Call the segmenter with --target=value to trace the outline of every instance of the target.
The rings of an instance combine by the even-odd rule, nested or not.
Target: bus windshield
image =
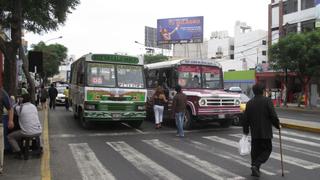
[[[88,86],[96,86],[111,87],[115,87],[115,65],[110,64],[94,63],[88,63],[87,70],[87,82]]]
[[[143,70],[141,66],[122,65],[117,65],[117,73],[118,83],[118,87],[131,88],[144,88],[143,74]]]
[[[217,89],[221,89],[222,87],[220,69],[221,68],[208,66],[188,65],[180,65],[178,69],[178,81],[179,85],[183,88],[200,88]]]

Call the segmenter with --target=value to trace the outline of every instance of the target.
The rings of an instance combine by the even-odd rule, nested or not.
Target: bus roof
[[[114,63],[129,64],[136,64],[134,65],[143,64],[139,61],[141,60],[137,57],[124,55],[110,54],[90,54],[92,53],[80,57],[85,59],[85,61],[102,62]]]
[[[174,60],[166,61],[155,63],[145,65],[146,68],[150,69],[161,68],[172,67],[172,66],[184,64],[189,65],[200,65],[211,66],[215,66],[221,68],[221,65],[214,60],[212,59],[177,59],[179,60]]]

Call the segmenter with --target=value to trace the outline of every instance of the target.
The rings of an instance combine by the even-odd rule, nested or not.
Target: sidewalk
[[[0,176],[0,180],[20,180],[24,179],[29,180],[41,180],[42,172],[42,165],[44,157],[45,152],[44,152],[41,158],[32,157],[30,156],[28,160],[23,160],[15,159],[13,154],[4,154],[3,172]],[[45,111],[38,111],[39,115],[40,122],[42,123],[43,127],[43,131],[45,131],[44,120],[45,122]],[[41,136],[42,140],[42,144],[44,147],[43,139],[43,135]]]
[[[294,129],[311,132],[318,133],[320,133],[320,107],[316,107],[310,108],[311,107],[306,107],[303,105],[300,106],[302,107],[297,107],[297,104],[288,104],[288,107],[275,107],[276,109],[280,109],[288,111],[292,111],[299,112],[304,113],[302,112],[308,113],[312,113],[319,114],[319,121],[317,122],[306,121],[300,120],[295,120],[283,118],[280,118],[280,121],[282,125],[282,127]]]

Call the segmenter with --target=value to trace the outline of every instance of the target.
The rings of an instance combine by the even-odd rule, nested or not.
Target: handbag
[[[18,113],[16,109],[16,106],[14,109],[14,115],[13,119],[14,123],[14,128],[9,130],[11,131],[9,132],[17,131],[15,130],[20,130],[21,128],[20,129],[19,118]],[[23,107],[23,104],[21,104],[19,113],[20,115]]]
[[[249,137],[247,135],[243,135],[241,139],[239,141],[239,152],[241,156],[242,154],[242,156],[250,154],[251,150],[251,145],[249,141]]]

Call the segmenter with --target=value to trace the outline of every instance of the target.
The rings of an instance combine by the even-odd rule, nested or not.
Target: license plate
[[[120,119],[121,115],[122,114],[115,113],[111,115],[113,116],[112,117],[115,119]]]
[[[224,119],[225,118],[225,114],[219,114],[218,117],[220,119]]]

